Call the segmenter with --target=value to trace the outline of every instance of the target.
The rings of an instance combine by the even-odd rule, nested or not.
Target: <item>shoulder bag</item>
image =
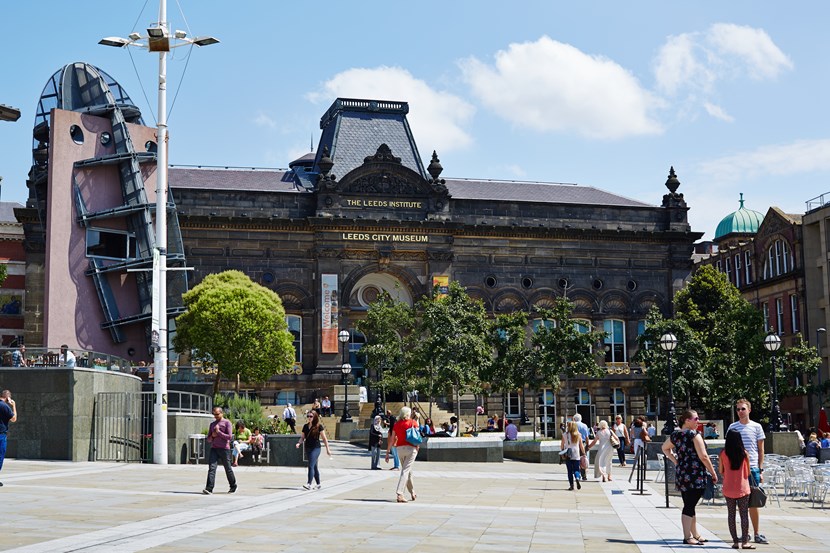
[[[617,447],[618,449],[620,445],[620,441],[619,439],[614,432],[611,432],[610,437],[610,442],[612,447],[616,449]]]
[[[406,441],[413,446],[418,446],[422,443],[423,439],[420,433],[418,426],[410,426],[406,431]]]
[[[760,486],[756,479],[753,477],[750,484],[750,492],[749,507],[754,508],[761,508],[765,506],[767,499],[767,494]]]

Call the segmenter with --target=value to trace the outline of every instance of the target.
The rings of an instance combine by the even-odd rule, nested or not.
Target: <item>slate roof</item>
[[[172,188],[254,191],[289,192],[297,192],[298,190],[294,183],[293,172],[284,170],[252,169],[228,169],[185,167],[170,167],[167,181]]]
[[[567,204],[628,207],[656,207],[649,204],[614,194],[594,187],[566,184],[514,181],[463,179],[446,179],[446,185],[453,199],[483,200]]]
[[[21,208],[25,206],[17,202],[0,202],[0,222],[11,222],[18,223],[14,213],[14,208]]]
[[[329,109],[321,121],[322,134],[317,153],[315,168],[324,148],[328,146],[330,158],[335,162],[331,172],[340,178],[364,163],[364,158],[375,154],[379,146],[384,143],[390,148],[393,155],[400,158],[403,165],[419,173],[425,179],[427,176],[406,118],[408,107],[407,102],[392,102],[338,98]]]

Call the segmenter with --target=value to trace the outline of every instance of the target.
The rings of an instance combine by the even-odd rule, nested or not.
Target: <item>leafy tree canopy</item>
[[[192,350],[194,358],[206,361],[215,361],[218,365],[217,384],[220,375],[230,379],[239,378],[246,382],[262,382],[272,375],[286,373],[294,366],[294,352],[292,335],[287,331],[284,308],[278,294],[255,283],[241,271],[226,271],[222,273],[209,275],[199,284],[182,296],[188,310],[176,319],[177,331],[174,341],[175,348],[180,351]]]

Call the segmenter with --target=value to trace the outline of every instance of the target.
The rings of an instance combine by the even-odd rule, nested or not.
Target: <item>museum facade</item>
[[[458,281],[494,315],[519,310],[531,313],[564,295],[574,303],[574,319],[604,332],[606,378],[568,380],[559,393],[543,389],[539,399],[560,415],[575,408],[591,420],[616,414],[659,416],[659,405],[643,392],[644,369],[632,362],[647,312],[655,305],[666,316],[672,315],[672,299],[691,272],[693,243],[701,237],[688,223],[688,209],[673,167],[664,185],[655,178],[655,205],[588,186],[484,179],[445,178],[436,151],[425,165],[407,121],[407,102],[337,98],[320,120],[321,136],[316,151],[292,162],[286,171],[173,166],[169,169],[171,236],[168,250],[176,261],[191,268],[190,285],[213,273],[235,268],[281,295],[297,350],[295,374],[276,376],[256,389],[265,400],[304,402],[313,395],[329,392],[338,379],[343,356],[336,335],[345,328],[350,332],[349,352],[356,378],[370,384],[376,375],[363,374],[359,350],[365,338],[353,329],[382,291],[410,304],[431,291],[434,284]],[[142,124],[129,98],[120,94],[120,116],[100,105],[57,106],[49,112],[48,131],[36,128],[35,154],[41,156],[33,166],[29,204],[17,214],[25,229],[32,266],[27,269],[27,285],[34,289],[26,308],[27,339],[49,346],[57,339],[138,360],[148,348],[147,283],[127,266],[146,266],[153,243],[152,208],[155,178],[153,130]],[[61,310],[82,309],[72,328],[50,326],[34,317],[50,310],[49,301],[59,301]],[[121,237],[127,242],[107,250],[108,259],[101,260],[100,236]],[[517,416],[523,410],[518,393],[505,399],[508,415]],[[170,319],[181,309],[180,284],[171,293]],[[127,153],[100,149],[118,147],[124,131],[134,138]],[[49,226],[61,227],[68,239],[52,239]],[[83,129],[88,151],[72,138]],[[96,102],[106,103],[113,95],[98,94]],[[98,87],[114,87],[102,77]],[[93,72],[84,63],[79,72]]]

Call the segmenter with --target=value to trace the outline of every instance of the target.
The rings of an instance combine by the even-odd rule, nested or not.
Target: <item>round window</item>
[[[526,289],[530,289],[533,285],[533,280],[530,276],[526,276],[522,278],[521,283],[522,287]]]
[[[72,139],[75,143],[80,145],[84,143],[84,134],[81,128],[77,125],[72,125],[70,128],[70,135]]]
[[[145,147],[146,151],[151,152],[157,152],[158,148],[157,147],[157,143],[153,141],[148,141],[145,143]]]
[[[564,289],[568,288],[569,284],[569,282],[567,278],[560,278],[558,282],[559,287],[563,289]]]
[[[600,279],[594,279],[592,285],[595,290],[599,290],[603,288],[604,282]]]
[[[111,133],[107,132],[102,132],[100,136],[100,140],[101,144],[105,146],[108,145],[112,141],[112,137]]]
[[[484,280],[485,285],[490,288],[495,288],[498,283],[496,277],[492,275],[488,275]]]

